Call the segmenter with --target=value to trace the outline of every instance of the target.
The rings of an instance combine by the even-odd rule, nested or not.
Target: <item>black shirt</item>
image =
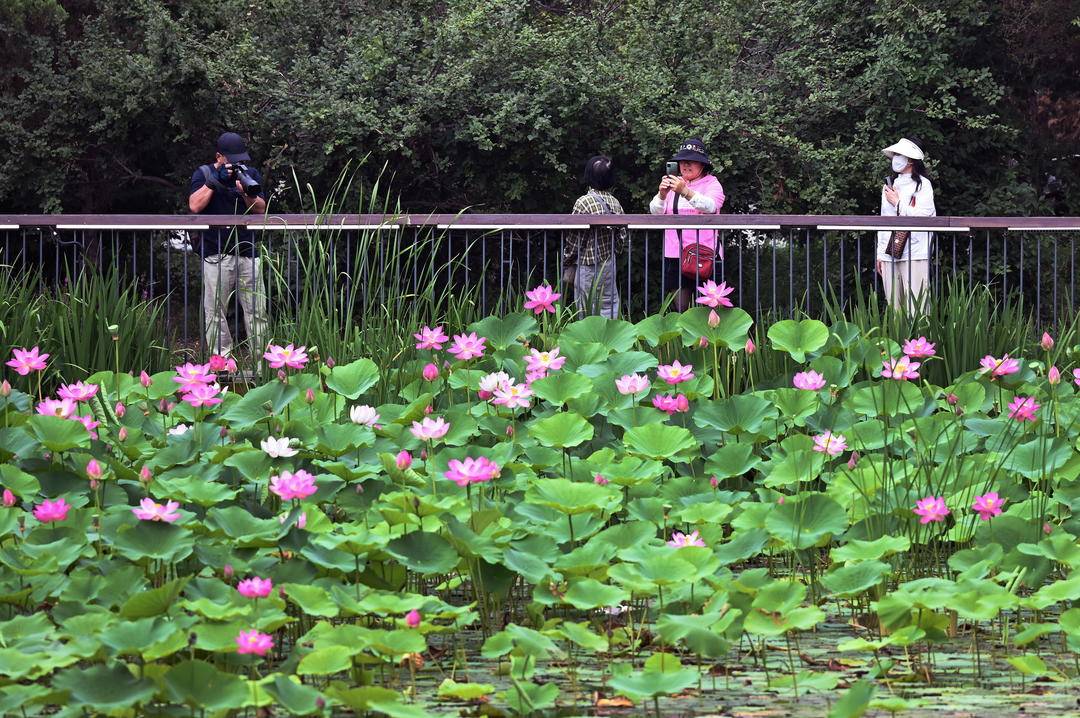
[[[207,257],[223,253],[237,253],[242,256],[255,257],[255,245],[254,232],[250,230],[224,226],[211,229],[202,233],[201,256]],[[235,184],[224,190],[215,189],[209,203],[199,214],[228,215],[242,215],[247,213],[247,206],[240,192],[236,191]],[[201,169],[196,169],[191,178],[189,196],[207,184]],[[249,174],[262,186],[262,178],[257,169],[249,166]],[[211,175],[217,172],[217,168],[210,164]],[[257,196],[265,199],[264,193],[260,192]]]

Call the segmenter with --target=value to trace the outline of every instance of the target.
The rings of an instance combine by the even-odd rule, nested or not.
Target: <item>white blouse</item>
[[[901,217],[927,217],[936,216],[933,187],[929,179],[923,177],[917,193],[916,184],[910,174],[901,174],[894,181],[893,188],[899,195],[898,205],[891,205],[886,198],[884,188],[881,195],[881,216],[897,216],[897,206]],[[912,232],[903,255],[899,260],[895,260],[885,252],[892,231],[878,231],[877,259],[886,262],[914,260],[928,260],[929,250],[932,232]],[[911,201],[913,194],[915,199],[913,207]]]

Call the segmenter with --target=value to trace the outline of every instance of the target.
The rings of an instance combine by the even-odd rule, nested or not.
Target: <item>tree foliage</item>
[[[214,137],[225,128],[250,136],[253,156],[274,185],[306,184],[323,191],[345,168],[358,166],[369,180],[388,168],[407,208],[566,212],[584,159],[601,150],[615,157],[620,171],[618,193],[629,211],[643,211],[664,161],[684,136],[701,135],[714,157],[734,211],[874,213],[886,165],[878,150],[903,135],[920,137],[929,153],[941,213],[1080,213],[1080,133],[1080,27],[1072,0],[945,0],[931,4],[836,0],[683,0],[478,0],[474,2],[323,0],[8,0],[0,10],[0,204],[7,211],[176,211],[185,205],[186,181],[195,166],[212,158]],[[271,209],[301,209],[299,193],[280,192]]]

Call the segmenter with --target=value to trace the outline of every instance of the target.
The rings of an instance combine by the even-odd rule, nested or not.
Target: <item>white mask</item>
[[[904,170],[910,162],[909,158],[897,154],[892,157],[891,163],[891,167],[893,171],[898,173]]]

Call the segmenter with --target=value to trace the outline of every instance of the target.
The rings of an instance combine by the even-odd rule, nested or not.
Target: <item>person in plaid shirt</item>
[[[607,228],[597,227],[590,230],[568,231],[563,245],[563,285],[573,285],[575,300],[583,313],[615,318],[619,315],[620,301],[615,274],[615,255],[621,251],[627,237],[625,228]],[[590,158],[586,164],[583,179],[589,191],[577,199],[572,214],[623,214],[621,203],[609,191],[615,182],[611,158],[601,155]]]

